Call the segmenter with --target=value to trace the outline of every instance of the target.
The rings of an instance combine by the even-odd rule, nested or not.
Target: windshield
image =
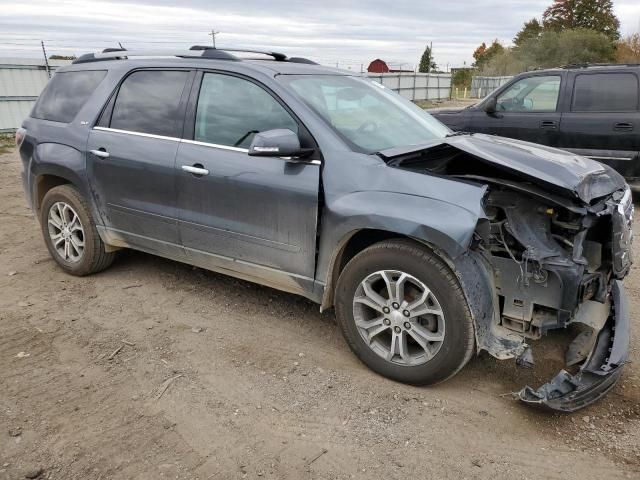
[[[284,75],[277,78],[285,83],[311,108],[317,113],[356,151],[364,153],[373,153],[396,147],[425,144],[444,137],[452,131],[416,105],[372,80],[359,77],[323,75]]]

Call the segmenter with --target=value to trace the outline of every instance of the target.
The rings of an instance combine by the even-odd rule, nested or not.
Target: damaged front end
[[[566,367],[550,382],[535,390],[528,386],[516,394],[524,402],[562,411],[574,411],[600,398],[614,385],[627,358],[629,339],[629,319],[622,280],[631,266],[631,228],[633,209],[630,191],[618,191],[593,204],[580,207],[552,197],[537,198],[514,191],[507,186],[494,184],[486,198],[487,224],[480,245],[488,256],[495,281],[495,290],[498,297],[499,325],[521,337],[524,346],[526,341],[539,339],[551,330],[565,328],[573,324],[579,325],[579,332],[566,351],[565,360]],[[534,360],[530,347],[514,354],[521,365],[532,366]]]
[[[575,411],[601,398],[615,384],[627,359],[629,342],[629,316],[622,280],[628,273],[632,262],[631,255],[633,205],[630,189],[614,175],[601,170],[595,174],[586,173],[589,168],[597,169],[602,167],[583,163],[584,174],[577,175],[570,164],[573,160],[560,151],[544,151],[523,143],[509,146],[507,141],[481,138],[451,141],[422,151],[418,154],[399,155],[390,162],[392,166],[424,173],[437,174],[488,186],[483,205],[486,217],[479,219],[474,239],[466,254],[454,260],[454,265],[464,289],[475,320],[477,346],[499,359],[515,358],[521,366],[533,366],[535,360],[530,345],[551,331],[572,326],[577,335],[566,351],[564,369],[548,383],[536,389],[526,386],[515,395],[529,404],[567,412]],[[506,169],[504,157],[517,154],[524,149],[523,156],[536,154],[537,169],[544,170],[546,153],[552,158],[547,162],[564,175],[563,182],[554,182],[548,174],[545,181],[536,181],[532,171],[524,173]],[[489,148],[500,148],[500,159]]]

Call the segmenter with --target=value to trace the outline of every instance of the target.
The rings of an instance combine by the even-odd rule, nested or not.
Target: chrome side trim
[[[95,130],[125,134],[136,136],[159,139],[172,141],[189,144],[207,147],[244,153],[248,153],[249,149],[224,145],[210,143],[186,139],[182,139],[175,137],[171,137],[132,131],[97,126],[92,128]],[[316,160],[304,161],[302,160],[296,163],[301,163],[313,165],[321,165],[321,160]],[[275,158],[280,158],[285,161],[290,160],[290,157],[272,157]]]
[[[223,145],[204,142],[186,139],[182,139],[182,143],[184,143],[202,146],[216,148],[226,150],[236,151],[239,152],[248,153],[248,149],[237,147]]]
[[[597,156],[588,156],[588,158],[595,160],[611,160],[628,161],[632,160],[632,158],[626,157],[617,157]]]
[[[93,128],[95,130],[111,132],[136,136],[151,138],[180,142],[180,139],[176,137],[171,137],[152,134],[123,130],[106,127],[97,126]]]

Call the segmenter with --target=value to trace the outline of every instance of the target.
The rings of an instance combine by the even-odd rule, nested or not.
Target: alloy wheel
[[[47,218],[48,224],[48,230],[51,242],[57,254],[64,260],[71,263],[79,262],[82,258],[85,246],[85,237],[83,227],[79,217],[75,210],[68,204],[64,202],[56,202],[50,207]]]
[[[395,364],[410,366],[421,365],[431,360],[439,351],[443,343],[445,335],[445,316],[440,304],[434,294],[422,281],[405,272],[393,270],[382,270],[370,274],[357,287],[353,301],[353,311],[355,323],[362,338],[376,354]]]

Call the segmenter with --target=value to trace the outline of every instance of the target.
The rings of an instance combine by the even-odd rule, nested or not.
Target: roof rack
[[[111,60],[122,60],[131,57],[164,57],[171,56],[183,58],[213,59],[220,60],[240,61],[243,59],[228,52],[252,53],[270,56],[276,61],[295,63],[314,64],[318,64],[306,58],[298,57],[293,57],[289,58],[284,54],[278,52],[235,48],[223,49],[206,46],[193,45],[188,51],[160,51],[128,50],[124,48],[109,48],[105,49],[100,53],[90,53],[82,55],[71,63],[75,64]]]
[[[576,63],[574,64],[569,64],[561,66],[560,68],[566,69],[588,68],[593,67],[627,67],[640,66],[640,64],[636,63],[619,64],[613,63]]]

